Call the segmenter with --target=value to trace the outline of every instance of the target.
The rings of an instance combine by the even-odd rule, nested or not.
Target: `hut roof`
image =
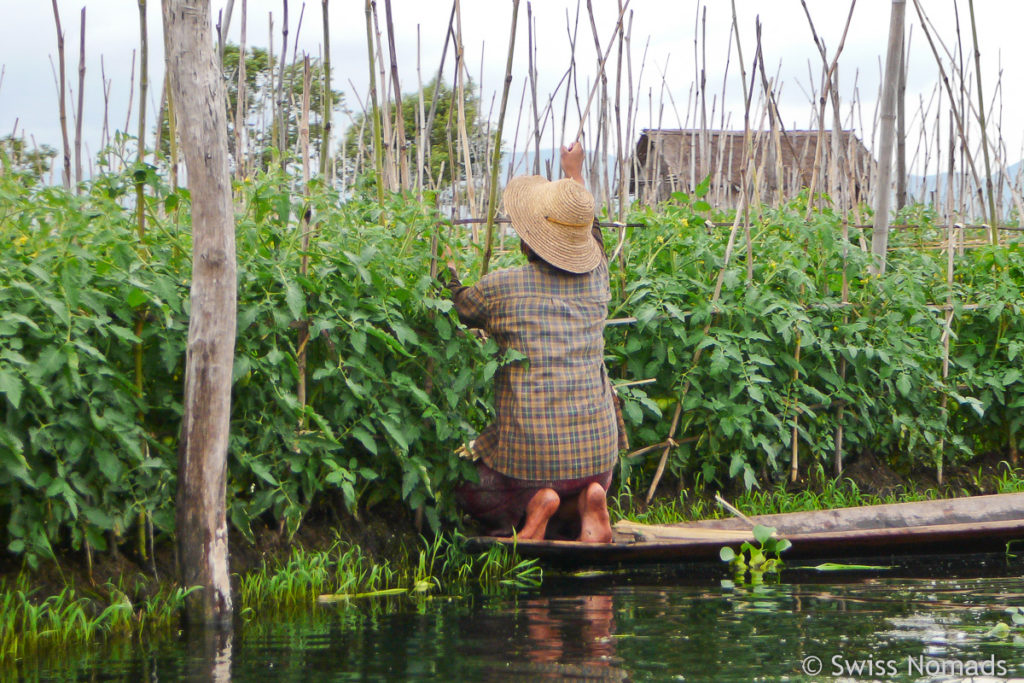
[[[667,173],[683,184],[693,186],[711,174],[713,181],[723,181],[737,188],[741,185],[744,158],[744,131],[735,131],[684,129],[648,129],[643,131],[637,145],[636,152],[641,170],[641,180],[659,181]],[[788,190],[810,185],[819,134],[818,130],[790,130],[779,133],[782,166],[786,175],[782,183]],[[852,130],[842,130],[840,134],[840,145],[854,175],[864,174],[874,162],[870,153]],[[751,131],[751,144],[755,165],[763,167],[768,175],[774,176],[776,163],[770,130]],[[822,141],[825,155],[830,153],[832,141],[832,130],[827,130]],[[658,158],[657,167],[649,166],[652,154]]]

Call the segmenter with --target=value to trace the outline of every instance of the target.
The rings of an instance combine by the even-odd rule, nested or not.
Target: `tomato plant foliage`
[[[870,450],[902,468],[966,458],[981,450],[1006,449],[1021,433],[1024,253],[1019,242],[972,250],[956,257],[954,286],[946,286],[945,256],[915,247],[930,229],[895,236],[887,274],[870,278],[856,229],[844,240],[839,218],[826,211],[805,218],[800,207],[771,210],[752,225],[749,251],[743,236],[713,298],[730,228],[707,226],[707,202],[679,195],[666,205],[634,213],[623,261],[614,263],[612,317],[634,316],[637,323],[607,329],[607,360],[615,381],[656,380],[621,389],[630,439],[637,448],[665,440],[678,400],[684,405],[668,464],[670,473],[757,485],[788,468],[794,430],[802,469],[831,462],[839,423],[848,455]],[[492,418],[490,382],[500,363],[517,361],[460,326],[446,294],[429,275],[432,239],[451,245],[465,272],[478,272],[478,251],[431,207],[397,195],[381,205],[357,192],[347,197],[315,184],[306,196],[284,175],[270,170],[237,188],[238,324],[227,491],[232,529],[251,540],[258,523],[293,533],[320,499],[338,501],[357,516],[380,504],[403,504],[435,526],[456,517],[450,493],[471,467],[452,453]],[[188,191],[165,187],[159,174],[146,169],[148,229],[141,239],[135,230],[134,175],[99,175],[80,196],[0,175],[0,522],[0,540],[7,551],[35,563],[62,548],[103,548],[173,532],[177,437],[188,321],[191,244]],[[623,461],[624,478],[648,481],[657,457],[641,456]],[[306,401],[299,400],[300,357],[305,355]],[[950,339],[949,372],[943,376],[944,334]],[[511,249],[497,256],[498,266],[517,262]],[[308,249],[303,250],[304,215],[310,215]],[[943,305],[953,301],[949,326]]]

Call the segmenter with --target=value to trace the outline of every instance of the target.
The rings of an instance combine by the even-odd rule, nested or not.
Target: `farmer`
[[[512,178],[503,193],[504,205],[528,262],[525,266],[488,273],[471,287],[462,286],[449,259],[449,286],[458,315],[466,326],[482,328],[504,349],[515,349],[528,359],[501,367],[495,376],[496,418],[470,446],[479,477],[478,483],[465,483],[455,492],[459,505],[495,535],[510,535],[515,528],[519,539],[541,540],[549,529],[554,535],[592,542],[611,542],[611,533],[606,498],[620,446],[625,447],[620,412],[604,364],[603,330],[610,298],[608,266],[600,231],[594,216],[594,200],[582,181],[584,150],[577,142],[561,150],[562,180],[551,182],[539,175]]]

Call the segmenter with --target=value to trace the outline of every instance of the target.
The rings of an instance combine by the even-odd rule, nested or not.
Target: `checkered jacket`
[[[587,274],[569,274],[538,260],[521,267],[487,273],[472,287],[463,287],[456,281],[450,284],[456,309],[463,323],[486,330],[503,349],[515,349],[528,358],[500,367],[495,376],[496,421],[482,431],[472,449],[490,467],[510,477],[533,482],[551,482],[588,477],[609,471],[615,465],[620,444],[621,415],[604,364],[604,327],[610,295],[608,270],[606,261]]]

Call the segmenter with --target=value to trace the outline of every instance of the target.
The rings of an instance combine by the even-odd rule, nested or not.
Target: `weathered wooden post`
[[[230,619],[232,605],[228,569],[228,543],[225,508],[226,472],[231,382],[236,326],[236,262],[233,213],[228,162],[227,131],[223,85],[211,29],[210,0],[162,0],[167,66],[176,107],[181,141],[192,199],[193,273],[180,445],[176,521],[180,580],[187,586],[201,585],[188,604],[188,616],[194,620],[212,622]]]

